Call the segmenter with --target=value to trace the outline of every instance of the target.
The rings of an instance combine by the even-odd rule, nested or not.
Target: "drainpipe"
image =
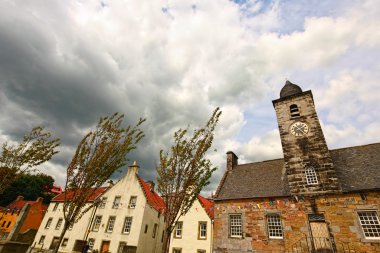
[[[95,217],[96,212],[99,204],[102,202],[102,198],[101,198],[94,200],[94,204],[95,208],[94,207],[93,211],[91,215],[91,218],[86,230],[85,236],[83,242],[84,240],[84,246],[83,244],[82,252],[86,252],[88,251],[84,249],[87,249],[87,241],[90,230]]]
[[[214,221],[215,220],[211,219],[211,231],[210,246],[210,253],[214,252],[213,251],[213,227]]]

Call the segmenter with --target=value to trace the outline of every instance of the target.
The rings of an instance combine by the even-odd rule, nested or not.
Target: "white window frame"
[[[229,217],[229,233],[230,237],[239,238],[241,238],[243,233],[242,219],[242,215],[240,214],[230,214]]]
[[[101,223],[102,217],[101,215],[97,215],[96,217],[95,215],[94,222],[92,227],[92,231],[99,231],[99,230]]]
[[[87,249],[91,251],[93,248],[95,243],[95,239],[93,238],[89,238],[88,243],[89,248]]]
[[[131,196],[130,199],[129,204],[129,208],[133,209],[136,208],[137,198],[137,196]]]
[[[317,174],[314,167],[310,166],[309,166],[305,168],[305,173],[307,185],[317,185],[318,183],[318,179]]]
[[[113,232],[114,227],[116,219],[116,216],[110,216],[108,220],[107,226],[106,228],[106,232],[109,233]]]
[[[115,197],[112,208],[115,209],[119,208],[121,200],[121,196],[115,196]]]
[[[62,240],[61,247],[67,247],[68,242],[68,238],[65,238]]]
[[[53,219],[51,216],[50,219],[49,217],[47,223],[46,221],[45,229],[49,229],[52,223]]]
[[[58,230],[59,230],[63,222],[63,218],[59,218],[59,220],[57,222],[55,229]]]
[[[207,239],[207,221],[201,221],[199,222],[198,231],[198,239],[205,240]],[[202,235],[203,234],[205,235]]]
[[[99,209],[104,209],[108,198],[107,197],[103,197],[101,200],[100,204],[99,205]]]
[[[177,221],[176,226],[175,224],[174,238],[182,238],[183,230],[183,221]]]
[[[366,240],[367,239],[376,240],[380,240],[380,221],[377,212],[374,210],[365,210],[361,211],[358,211],[358,217],[362,230],[362,232]]]
[[[284,233],[281,218],[278,214],[268,214],[266,217],[267,223],[267,227],[268,235],[269,239],[283,239],[284,237]]]
[[[44,244],[44,243],[46,236],[45,235],[41,235],[40,240],[39,238],[38,244],[40,245]]]
[[[131,229],[132,225],[133,219],[132,217],[125,217],[125,220],[123,228],[123,234],[130,234]]]

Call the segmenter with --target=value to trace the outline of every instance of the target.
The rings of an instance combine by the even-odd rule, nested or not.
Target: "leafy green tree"
[[[110,177],[114,172],[126,164],[127,160],[126,156],[131,150],[135,149],[137,144],[144,136],[143,131],[139,128],[146,119],[140,119],[135,127],[128,126],[125,128],[121,126],[124,116],[117,113],[110,117],[101,118],[95,130],[88,133],[79,144],[75,153],[67,169],[67,175],[65,191],[65,198],[63,210],[64,218],[64,226],[58,242],[54,252],[58,252],[58,249],[68,228],[76,222],[98,202],[89,203],[88,200],[95,192],[97,188],[102,186]]]
[[[20,176],[31,171],[37,166],[51,159],[54,154],[58,153],[57,148],[60,144],[59,139],[52,139],[50,132],[44,131],[44,128],[39,126],[32,129],[30,133],[24,136],[23,141],[17,145],[11,145],[6,142],[2,145],[2,152],[0,158],[0,195],[15,180]]]
[[[219,108],[216,108],[206,125],[202,128],[195,130],[191,137],[187,137],[188,129],[179,129],[174,135],[174,142],[169,151],[160,150],[160,163],[157,168],[158,178],[158,192],[163,196],[165,204],[165,223],[163,244],[162,253],[169,253],[170,236],[179,218],[187,213],[201,191],[203,187],[209,184],[209,180],[212,174],[216,169],[212,165],[210,160],[205,158],[205,155],[211,146],[214,138],[214,130],[218,122],[221,112]]]
[[[34,175],[30,174],[25,174],[20,176],[7,188],[5,190],[1,196],[0,194],[0,206],[5,206],[9,204],[16,199],[17,196],[23,196],[25,200],[35,200],[39,197],[44,198],[44,203],[49,203],[51,199],[54,195],[50,193],[50,189],[52,188],[54,183],[54,179],[50,176],[42,173],[39,173]]]

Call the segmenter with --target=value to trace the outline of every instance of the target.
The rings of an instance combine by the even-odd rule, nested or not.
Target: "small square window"
[[[92,231],[98,231],[101,224],[102,216],[96,216],[94,222],[92,229]]]
[[[116,209],[119,208],[120,203],[121,199],[121,197],[120,196],[116,196],[114,200],[112,208]]]
[[[360,211],[362,212],[358,212],[359,219],[365,238],[370,239],[380,239],[380,224],[378,216],[376,211]]]
[[[206,250],[202,249],[197,249],[197,253],[206,253]]]
[[[268,215],[267,218],[267,223],[269,238],[274,239],[283,239],[283,230],[281,222],[280,216],[276,215]]]
[[[102,209],[104,209],[107,201],[107,197],[103,197],[101,200],[100,205],[99,203],[99,208]]]
[[[61,244],[61,247],[66,247],[68,243],[68,238],[64,238]]]
[[[123,231],[124,234],[129,234],[131,229],[132,221],[132,217],[126,217],[125,220]]]
[[[40,238],[39,242],[37,243],[41,245],[44,244],[45,236],[46,235],[42,235]]]
[[[182,249],[180,248],[173,248],[173,253],[182,253]]]
[[[176,224],[174,234],[174,238],[182,238],[183,224],[183,222],[182,221],[178,221]]]
[[[242,218],[241,214],[230,214],[229,217],[229,224],[230,228],[229,229],[231,238],[232,237],[242,237]]]
[[[45,229],[49,229],[52,223],[52,218],[49,218],[45,226]]]
[[[63,218],[59,218],[59,219],[56,225],[55,229],[58,230],[59,230],[62,224],[63,220]]]
[[[110,216],[109,219],[107,226],[106,232],[110,232],[109,233],[113,231],[114,226],[116,218],[115,216]]]
[[[131,196],[129,204],[129,208],[135,208],[136,206],[137,200],[137,196]]]

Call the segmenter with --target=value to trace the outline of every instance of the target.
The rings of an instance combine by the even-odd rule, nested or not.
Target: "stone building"
[[[284,157],[279,159],[238,165],[238,158],[231,150],[227,154],[227,168],[215,195],[214,240],[214,252],[361,252],[380,252],[380,224],[379,220],[380,204],[380,143],[329,150],[317,115],[311,91],[304,91],[298,86],[287,81],[280,93],[280,98],[273,101],[273,105],[276,112]]]

